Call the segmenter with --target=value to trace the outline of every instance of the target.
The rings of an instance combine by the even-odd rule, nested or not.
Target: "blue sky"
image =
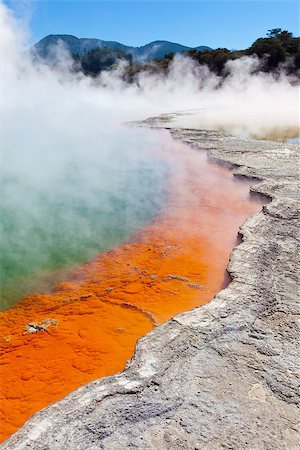
[[[299,1],[281,0],[250,1],[246,0],[234,1],[221,0],[217,1],[184,1],[164,0],[141,1],[61,0],[6,0],[7,4],[19,11],[30,13],[31,42],[34,42],[49,34],[72,34],[79,37],[92,37],[107,40],[114,40],[128,45],[139,46],[154,40],[167,40],[180,43],[189,46],[208,45],[214,48],[221,47],[226,47],[230,49],[246,48],[258,37],[264,36],[268,29],[278,27],[292,31],[295,35],[299,35]]]

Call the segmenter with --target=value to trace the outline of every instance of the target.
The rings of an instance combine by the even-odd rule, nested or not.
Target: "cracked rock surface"
[[[300,449],[299,378],[299,266],[300,244],[299,221],[300,213],[298,184],[299,180],[299,149],[297,145],[267,141],[244,140],[216,131],[186,130],[176,128],[171,130],[173,136],[198,148],[207,150],[210,157],[233,164],[235,175],[253,177],[261,181],[252,186],[251,191],[273,198],[271,202],[241,226],[242,243],[233,251],[228,269],[233,281],[208,304],[177,316],[154,330],[138,341],[135,355],[122,373],[90,383],[33,416],[24,426],[0,447],[4,450],[63,450],[120,450],[127,449],[150,450],[281,449],[292,450]]]

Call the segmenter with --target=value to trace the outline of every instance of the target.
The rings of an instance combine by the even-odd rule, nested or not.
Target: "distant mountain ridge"
[[[77,38],[76,36],[60,34],[58,35],[48,35],[33,46],[34,50],[41,58],[47,58],[51,57],[52,48],[60,42],[62,41],[71,54],[77,54],[82,55],[96,48],[106,48],[119,50],[132,55],[134,60],[141,62],[145,62],[153,59],[162,58],[167,54],[174,52],[174,53],[186,51],[194,49],[199,50],[213,50],[208,46],[188,47],[180,44],[167,41],[155,41],[140,47],[127,46],[114,41],[106,41],[98,39],[86,38]]]

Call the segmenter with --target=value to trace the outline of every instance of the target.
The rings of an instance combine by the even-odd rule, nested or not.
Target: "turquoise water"
[[[33,292],[46,292],[58,281],[64,278],[72,268],[109,249],[124,241],[129,234],[149,222],[159,209],[163,194],[163,182],[165,175],[165,167],[161,164],[153,164],[150,158],[140,158],[138,163],[132,166],[122,155],[118,154],[113,164],[106,162],[87,164],[83,169],[75,164],[68,164],[54,177],[46,178],[47,171],[40,177],[24,177],[17,173],[4,174],[1,178],[0,190],[2,194],[0,206],[1,299],[1,310],[12,305],[19,299]]]

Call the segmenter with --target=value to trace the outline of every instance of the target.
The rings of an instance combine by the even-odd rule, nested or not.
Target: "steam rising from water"
[[[1,270],[5,296],[8,302],[34,287],[26,287],[29,275],[52,271],[76,264],[119,242],[130,232],[149,220],[159,207],[163,191],[163,180],[166,175],[166,167],[154,154],[162,146],[171,144],[166,136],[124,126],[124,122],[162,113],[196,108],[200,113],[180,119],[180,125],[211,128],[228,127],[262,135],[279,127],[298,127],[298,88],[282,74],[275,80],[272,75],[253,73],[259,62],[253,58],[244,58],[227,64],[230,75],[219,89],[219,79],[207,69],[182,56],[176,57],[169,72],[165,76],[141,74],[137,83],[129,85],[122,80],[123,62],[115,72],[102,73],[96,81],[72,72],[72,60],[61,46],[56,49],[57,67],[53,69],[41,63],[33,63],[25,48],[25,33],[7,8],[0,2],[0,74],[1,194]]]
[[[93,86],[89,79],[75,79],[68,71],[69,58],[59,52],[63,64],[56,72],[43,65],[35,66],[20,44],[14,21],[1,4],[1,73],[0,77],[2,94],[0,110],[1,158],[1,195],[0,211],[2,300],[5,307],[21,296],[50,285],[62,275],[61,270],[78,264],[119,243],[131,232],[147,223],[158,209],[161,201],[165,166],[150,154],[161,145],[160,138],[146,130],[129,128],[121,124],[128,116],[121,112],[126,109],[121,96]]]

